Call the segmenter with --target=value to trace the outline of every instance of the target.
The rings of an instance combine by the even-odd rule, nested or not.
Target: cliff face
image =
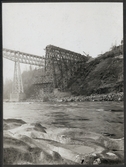
[[[122,45],[120,46],[115,46],[111,51],[107,52],[102,55],[90,61],[90,60],[86,63],[81,66],[77,73],[75,73],[73,78],[69,80],[68,90],[72,92],[73,94],[78,95],[82,95],[101,94],[113,92],[122,92],[123,90],[123,50]]]

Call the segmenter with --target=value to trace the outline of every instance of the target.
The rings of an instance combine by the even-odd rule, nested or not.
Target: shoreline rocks
[[[50,129],[43,126],[38,122],[34,124],[33,123],[29,124],[28,123],[18,119],[7,119],[6,122],[8,126],[8,129],[4,130],[3,150],[4,150],[3,154],[4,158],[4,165],[21,164],[19,165],[26,164],[39,164],[43,165],[44,164],[48,165],[59,164],[85,164],[89,165],[98,164],[96,165],[105,164],[122,164],[124,160],[124,138],[116,139],[109,138],[96,133],[86,134],[87,133],[81,134],[82,142],[77,144],[76,141],[78,141],[76,137],[72,136],[70,132],[68,136],[64,133],[68,133],[69,129],[64,129],[62,132],[60,128],[55,128],[54,131]],[[18,127],[12,126],[9,128],[10,123],[15,125],[15,121],[21,123],[16,126]],[[71,129],[73,133],[77,134],[76,129]]]
[[[92,101],[92,102],[99,101],[116,101],[120,102],[118,101],[123,101],[124,97],[123,92],[119,92],[121,93],[115,93],[103,94],[99,94],[87,96],[74,96],[68,97],[57,99],[55,99],[56,101],[61,102],[77,102]]]
[[[34,103],[35,102],[49,102],[47,101],[52,102],[86,102],[84,101],[89,102],[87,101],[91,102],[89,101],[93,102],[98,101],[118,101],[116,102],[124,101],[124,94],[123,92],[119,92],[117,93],[101,94],[93,94],[89,96],[80,95],[78,96],[70,95],[72,96],[61,97],[63,96],[59,97],[61,96],[57,97],[59,96],[48,97],[44,97],[40,99],[39,98],[37,99],[27,99],[23,101],[22,102]],[[12,102],[8,100],[10,99],[3,101],[5,102]],[[21,101],[19,102],[21,103]]]

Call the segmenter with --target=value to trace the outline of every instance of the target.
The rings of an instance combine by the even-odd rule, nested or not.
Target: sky
[[[123,3],[90,3],[81,2],[83,3],[76,2],[78,3],[2,3],[2,26],[3,44],[3,48],[11,49],[17,51],[29,53],[41,56],[45,56],[45,47],[50,44],[82,54],[84,54],[83,51],[90,55],[90,56],[94,57],[109,50],[112,45],[119,45],[123,37]],[[12,79],[14,70],[14,62],[9,60],[3,59],[3,76],[4,80],[8,78]],[[21,65],[21,71],[29,69],[29,65]]]

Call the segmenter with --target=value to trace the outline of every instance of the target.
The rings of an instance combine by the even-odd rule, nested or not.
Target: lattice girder
[[[15,63],[14,72],[13,82],[12,89],[12,93],[15,94],[20,93],[24,93],[24,91],[23,86],[21,73],[20,68],[20,63],[16,61]]]
[[[21,63],[33,65],[40,66],[45,66],[45,57],[35,55],[22,52],[12,50],[8,49],[3,49],[3,57],[15,62],[17,61]]]

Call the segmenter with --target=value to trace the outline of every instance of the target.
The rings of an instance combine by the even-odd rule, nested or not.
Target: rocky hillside
[[[80,69],[77,70],[79,71],[75,73],[73,78],[69,80],[68,90],[72,92],[72,94],[77,95],[83,95],[100,94],[104,94],[112,92],[116,93],[117,92],[122,92],[123,90],[123,50],[122,45],[118,46],[115,46],[109,51],[105,53],[94,59],[89,60],[89,61],[84,64],[81,65]]]

